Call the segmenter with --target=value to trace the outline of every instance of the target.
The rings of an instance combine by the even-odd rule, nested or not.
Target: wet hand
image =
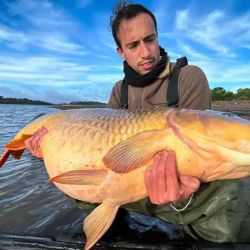
[[[156,154],[153,161],[152,165],[150,165],[145,173],[145,183],[148,194],[150,199],[152,203],[159,205],[181,200],[184,200],[190,197],[191,194],[195,192],[199,189],[200,183],[199,179],[191,176],[186,175],[182,175],[178,176],[177,170],[176,157],[174,151],[164,151]]]
[[[37,158],[42,158],[42,153],[40,147],[41,142],[43,138],[48,132],[49,131],[45,128],[39,128],[33,135],[33,136],[26,140],[25,141],[25,145],[28,150],[30,150],[31,154],[34,156],[39,157]]]

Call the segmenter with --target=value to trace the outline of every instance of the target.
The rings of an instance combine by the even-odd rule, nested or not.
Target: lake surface
[[[48,176],[44,167],[43,161],[30,155],[26,150],[20,160],[16,160],[10,157],[0,171],[0,206],[1,210],[0,215],[0,233],[26,234],[39,235],[53,235],[62,232],[67,232],[72,233],[77,232],[82,233],[82,221],[84,214],[81,210],[77,208],[74,200],[67,197],[53,185],[48,183]],[[11,140],[17,132],[38,115],[57,111],[57,110],[46,106],[30,105],[6,105],[2,104],[0,108],[0,153],[4,151],[5,144]]]
[[[22,235],[47,236],[51,237],[62,234],[82,234],[82,223],[84,218],[91,210],[78,209],[75,200],[65,195],[52,184],[48,183],[48,176],[43,161],[33,156],[26,150],[20,160],[15,160],[11,156],[0,170],[0,234],[4,233]],[[4,152],[5,146],[15,135],[21,129],[38,115],[58,111],[58,110],[48,106],[32,105],[14,105],[2,104],[0,107],[0,155]],[[130,228],[142,233],[153,228],[154,231],[161,231],[168,235],[165,239],[182,237],[182,233],[178,226],[174,226],[169,227],[166,223],[154,218],[145,218],[141,215],[134,213],[125,216]],[[124,237],[124,231],[122,231],[119,237]],[[118,226],[124,222],[124,219],[122,223],[118,222]],[[118,232],[115,228],[113,231]]]

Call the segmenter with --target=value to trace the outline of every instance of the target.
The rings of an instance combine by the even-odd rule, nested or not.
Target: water
[[[35,235],[52,236],[62,232],[73,233],[82,233],[82,220],[85,215],[84,211],[77,208],[74,200],[66,196],[53,185],[48,183],[48,176],[45,170],[43,161],[30,155],[26,150],[20,160],[18,161],[10,157],[3,167],[0,171],[0,206],[1,210],[0,215],[0,233],[27,234]],[[5,144],[9,142],[19,130],[35,117],[40,114],[55,112],[57,110],[46,106],[28,105],[0,105],[0,153],[4,151]]]

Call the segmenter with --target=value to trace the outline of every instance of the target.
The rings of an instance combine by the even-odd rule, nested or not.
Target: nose
[[[150,50],[146,43],[145,42],[141,42],[140,47],[141,57],[144,58],[148,58],[150,54]]]

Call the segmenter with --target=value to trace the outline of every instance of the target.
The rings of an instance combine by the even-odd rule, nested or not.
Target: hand
[[[178,179],[177,173],[176,156],[173,151],[163,151],[165,152],[160,152],[155,155],[152,165],[150,165],[145,173],[145,183],[148,194],[150,199],[152,203],[159,205],[174,201],[183,200],[187,199],[192,193],[197,191],[200,185],[200,180],[194,177],[186,175],[180,175]]]
[[[26,148],[30,151],[32,155],[38,157],[38,158],[42,158],[42,153],[40,148],[40,144],[43,138],[48,132],[49,131],[45,128],[39,128],[33,135],[33,136],[26,140],[25,141]]]

